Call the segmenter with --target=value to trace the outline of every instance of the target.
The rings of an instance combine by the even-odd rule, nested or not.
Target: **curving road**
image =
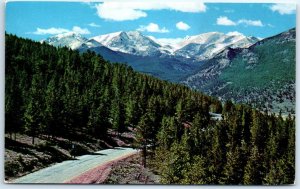
[[[70,160],[59,163],[49,167],[45,168],[12,181],[12,183],[63,183],[81,175],[86,172],[96,167],[100,166],[117,159],[131,155],[137,153],[137,150],[130,148],[117,148],[111,149],[103,150],[96,152],[92,155],[84,155],[79,157],[75,160]]]

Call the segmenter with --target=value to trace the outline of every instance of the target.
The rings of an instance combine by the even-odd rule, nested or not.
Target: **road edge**
[[[110,172],[112,165],[117,162],[131,157],[138,154],[138,151],[135,151],[120,157],[118,157],[107,162],[103,164],[97,166],[85,172],[78,176],[76,176],[68,180],[63,182],[63,184],[100,184],[104,182],[107,178]]]

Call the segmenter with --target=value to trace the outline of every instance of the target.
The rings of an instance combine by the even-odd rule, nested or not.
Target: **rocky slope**
[[[178,50],[174,51],[177,56],[192,57],[198,60],[207,60],[213,57],[219,52],[229,47],[238,48],[244,48],[248,47],[258,41],[258,39],[254,37],[247,37],[243,35],[238,33],[230,34],[225,34],[217,32],[211,32],[205,33],[200,35],[192,36],[186,38],[178,44]]]
[[[181,82],[193,88],[218,97],[224,100],[230,99],[239,102],[248,103],[262,110],[266,110],[274,112],[294,113],[295,109],[295,68],[296,64],[295,55],[295,36],[296,38],[295,28],[277,35],[260,41],[247,48],[227,48],[218,54],[212,59],[205,63],[193,74],[186,78]]]

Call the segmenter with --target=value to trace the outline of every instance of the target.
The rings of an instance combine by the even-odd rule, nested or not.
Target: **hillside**
[[[104,57],[104,59],[113,63],[119,63],[126,64],[131,67],[136,71],[150,75],[163,80],[175,82],[179,82],[181,78],[185,77],[194,70],[200,66],[200,62],[185,62],[181,59],[174,57],[163,57],[157,58],[159,57],[140,56],[128,54],[111,50],[108,48],[103,46],[97,47],[84,48],[82,45],[77,51],[82,52],[92,51]]]
[[[79,155],[90,153],[99,149],[122,145],[133,145],[133,137],[126,137],[126,133],[137,134],[133,130],[142,120],[147,119],[152,122],[151,127],[151,138],[155,137],[159,129],[161,119],[165,116],[170,116],[176,114],[176,108],[174,104],[181,103],[182,99],[189,104],[185,117],[190,120],[195,113],[195,109],[204,111],[208,116],[208,108],[216,103],[213,99],[200,93],[191,91],[188,87],[173,84],[159,80],[153,77],[135,72],[128,66],[121,64],[110,64],[101,57],[89,51],[83,54],[64,48],[59,48],[10,35],[6,35],[5,115],[6,151],[5,173],[7,178],[19,176],[50,164],[71,158],[71,146],[76,143]],[[203,103],[207,104],[204,110]]]
[[[73,149],[71,144],[78,144],[82,150],[79,154],[91,153],[98,148],[113,146],[127,145],[140,149],[143,167],[155,170],[155,176],[143,171],[141,180],[133,178],[129,174],[130,179],[138,180],[146,183],[148,178],[154,181],[158,178],[162,184],[239,184],[251,185],[263,184],[268,185],[293,184],[295,180],[295,117],[290,115],[285,120],[280,116],[265,113],[241,104],[233,104],[230,100],[223,104],[216,99],[193,90],[186,86],[178,84],[173,84],[135,71],[129,66],[122,64],[112,64],[106,61],[94,52],[89,51],[82,53],[65,48],[55,47],[10,35],[6,35],[5,98],[5,177],[15,177],[34,170],[39,167],[41,162],[47,161],[43,166],[49,165],[48,159],[52,163],[70,158],[69,150]],[[114,169],[109,182],[124,182],[120,177],[136,167],[134,161],[132,166],[120,165],[120,172]],[[35,160],[27,162],[28,155]],[[11,161],[14,154],[22,158],[15,158]]]
[[[263,40],[256,43],[248,48],[235,48],[237,49],[228,48],[217,55],[212,59],[205,63],[193,74],[184,79],[182,83],[211,95],[218,97],[223,100],[231,99],[239,103],[245,103],[250,104],[262,110],[272,111],[277,113],[282,112],[286,114],[295,112],[295,68],[296,64],[295,55],[295,28],[290,30]]]

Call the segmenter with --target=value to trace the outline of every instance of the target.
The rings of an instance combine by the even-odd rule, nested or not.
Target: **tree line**
[[[181,85],[160,80],[148,75],[136,72],[130,67],[124,64],[115,64],[104,60],[101,56],[89,51],[83,54],[65,47],[59,48],[6,34],[5,99],[5,132],[13,136],[14,133],[24,133],[32,137],[33,145],[36,137],[43,135],[53,137],[61,136],[73,140],[80,140],[79,134],[83,134],[104,139],[108,137],[108,128],[121,133],[132,127],[135,131],[136,141],[134,145],[142,149],[144,166],[151,158],[151,164],[156,168],[162,179],[162,183],[205,184],[283,184],[294,183],[295,167],[295,118],[290,116],[285,120],[280,116],[270,115],[256,111],[245,105],[236,105],[228,101],[224,105],[218,100]],[[211,119],[209,112],[222,113],[223,119],[219,121]]]

